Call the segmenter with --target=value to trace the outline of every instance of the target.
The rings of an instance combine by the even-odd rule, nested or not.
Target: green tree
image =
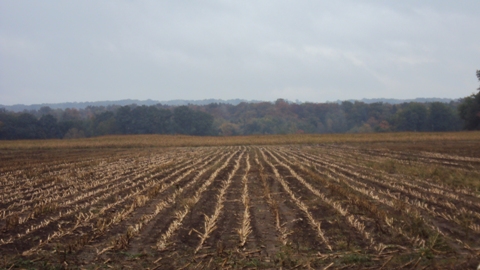
[[[113,112],[106,111],[98,114],[94,116],[93,123],[93,127],[95,136],[96,135],[101,135],[114,134],[116,130],[116,121],[115,116]]]
[[[116,115],[116,119],[118,130],[120,134],[132,134],[134,133],[133,122],[134,124],[131,114],[131,108],[128,106],[122,106],[117,110]]]
[[[0,139],[35,139],[44,138],[43,132],[38,120],[31,114],[25,112],[18,114],[7,112],[4,110],[0,110]]]
[[[175,132],[179,133],[180,134],[192,134],[195,132],[194,125],[194,114],[192,110],[186,106],[180,106],[176,108],[175,108],[173,112],[173,116],[175,125]]]
[[[473,94],[470,96],[464,98],[458,108],[460,118],[464,120],[464,128],[468,130],[480,130],[480,91],[476,94]],[[480,70],[476,70],[476,76],[480,82]],[[480,87],[479,88],[476,90],[480,90]]]
[[[455,113],[453,109],[450,108],[447,104],[439,102],[434,102],[430,104],[428,120],[428,128],[432,131],[450,131],[457,130],[459,121],[458,117]]]
[[[408,104],[401,110],[397,111],[394,117],[395,129],[398,131],[425,131],[427,128],[427,120],[428,114],[427,107],[423,104],[413,102]]]
[[[42,131],[42,138],[61,138],[62,135],[60,130],[58,126],[57,119],[53,116],[50,114],[46,114],[48,115],[44,115],[39,119],[38,123]]]
[[[180,134],[195,135],[213,135],[213,124],[214,120],[213,116],[207,113],[200,111],[195,111],[186,106],[181,106],[174,109],[173,116],[175,128],[175,131]]]
[[[151,123],[154,127],[154,133],[163,134],[168,134],[173,133],[173,126],[172,113],[170,110],[162,109],[157,109],[153,107],[150,107],[150,114],[149,116]]]

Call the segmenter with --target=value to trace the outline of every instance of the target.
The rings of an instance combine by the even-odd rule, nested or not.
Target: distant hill
[[[42,107],[49,107],[53,109],[62,109],[71,108],[82,109],[91,106],[110,106],[114,105],[123,106],[135,104],[140,106],[143,105],[149,106],[157,104],[172,106],[178,106],[191,104],[196,105],[207,105],[213,103],[220,103],[237,105],[243,102],[252,103],[263,102],[256,100],[232,99],[225,100],[219,99],[189,100],[180,100],[158,101],[149,99],[145,100],[123,99],[125,100],[111,101],[81,102],[50,103],[26,105],[22,104],[10,105],[0,105],[0,108],[3,108],[9,111],[18,112],[36,110],[40,109]],[[357,101],[363,102],[369,104],[379,102],[393,104],[398,104],[406,102],[419,102],[423,103],[428,102],[439,102],[448,103],[455,100],[454,99],[440,98],[427,98],[405,99],[390,99],[380,98],[377,99],[347,100],[352,102]],[[335,102],[342,103],[341,99]],[[301,103],[297,101],[296,103]]]
[[[363,99],[358,101],[360,101],[368,104],[381,102],[384,103],[395,104],[399,104],[407,102],[417,102],[422,103],[433,102],[437,102],[448,103],[452,101],[455,101],[457,99],[439,98],[426,98],[406,99],[390,99],[381,98],[377,99]]]
[[[342,100],[332,101],[335,103],[339,103],[339,104],[345,101],[354,102],[362,102],[368,104],[376,103],[397,104],[412,102],[425,103],[437,102],[446,103],[459,100],[459,99],[437,98],[426,98],[404,99],[393,99],[383,98],[369,99],[363,98],[365,99],[357,100],[353,99],[347,100]]]
[[[256,103],[261,101],[237,99],[231,99],[227,100],[217,99],[191,100],[180,100],[160,101],[148,99],[149,100],[144,100],[124,99],[126,100],[110,101],[82,102],[49,103],[26,105],[22,104],[10,105],[1,105],[0,103],[0,108],[4,108],[9,111],[18,112],[26,111],[37,110],[43,107],[49,107],[53,109],[63,109],[70,108],[81,109],[85,108],[89,106],[109,106],[116,105],[123,106],[135,104],[140,106],[144,105],[149,106],[159,104],[173,106],[178,106],[191,104],[196,105],[205,105],[213,103],[223,103],[228,104],[237,105],[242,102],[247,102]]]
[[[177,106],[192,104],[195,105],[206,105],[214,103],[219,103],[237,105],[243,102],[252,103],[256,103],[261,102],[263,101],[254,100],[234,99],[225,100],[219,99],[206,99],[202,100],[174,100],[157,102],[164,105]]]
[[[89,106],[105,106],[118,105],[122,106],[134,104],[141,105],[148,105],[146,106],[154,105],[159,103],[158,101],[150,100],[139,101],[141,100],[124,99],[126,100],[110,101],[83,102],[76,102],[54,103],[49,103],[26,105],[22,104],[10,105],[0,105],[0,108],[4,108],[9,111],[20,112],[26,110],[28,111],[33,110],[37,110],[43,107],[49,107],[53,109],[63,109],[70,108],[81,109],[85,108]]]

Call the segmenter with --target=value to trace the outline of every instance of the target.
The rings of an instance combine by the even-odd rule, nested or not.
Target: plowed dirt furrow
[[[68,214],[73,214],[84,208],[86,206],[92,206],[96,201],[101,201],[102,197],[105,192],[111,191],[107,196],[113,196],[123,190],[127,190],[132,187],[137,186],[143,182],[144,177],[151,174],[150,172],[144,170],[143,173],[137,173],[132,180],[125,178],[114,179],[113,184],[107,184],[106,187],[89,191],[88,190],[74,198],[66,200],[59,205],[55,204],[55,209],[61,213],[57,216],[47,217],[50,222]],[[43,213],[34,213],[34,215],[27,216],[23,222],[19,221],[19,224],[27,223],[27,227],[35,226],[36,223],[26,222],[30,219],[37,218]],[[181,167],[185,164],[181,164],[163,172],[166,173],[173,171],[177,168]],[[42,218],[36,222],[42,224]],[[22,230],[21,227],[17,227],[16,230]],[[106,179],[107,183],[112,179]],[[161,176],[158,172],[156,176]],[[50,212],[45,212],[44,216]],[[150,171],[154,171],[151,168]],[[73,208],[69,206],[75,206]],[[33,231],[31,228],[29,231]]]
[[[129,219],[134,212],[140,212],[143,207],[151,202],[152,199],[168,190],[171,186],[180,186],[186,178],[192,175],[195,170],[195,166],[200,164],[205,160],[201,159],[186,168],[182,173],[175,177],[171,177],[163,182],[160,186],[155,186],[142,195],[138,195],[131,203],[126,205],[111,216],[104,217],[101,221],[103,221],[102,227],[92,230],[89,228],[81,227],[77,229],[77,233],[91,240],[103,235],[106,231],[110,231],[114,232],[114,228],[120,223]],[[68,240],[63,237],[62,241]]]
[[[10,156],[2,159],[2,166],[0,169],[0,174],[6,174],[12,171],[14,175],[16,171],[21,171],[25,170],[25,165],[28,161],[28,165],[32,165],[28,168],[41,171],[44,168],[50,168],[55,169],[65,167],[69,167],[72,165],[78,165],[87,163],[99,159],[109,159],[113,155],[120,157],[130,155],[121,153],[125,151],[110,151],[107,153],[97,151],[87,154],[83,151],[74,151],[65,152],[60,150],[59,154],[50,154],[48,150],[44,152],[30,151],[26,153],[18,153],[14,152],[8,155]]]
[[[330,172],[324,175],[330,177],[331,175],[339,177],[336,179],[343,181],[347,180],[347,182],[343,182],[353,189],[366,195],[384,204],[387,209],[391,209],[387,211],[394,211],[397,206],[401,207],[402,203],[403,202],[411,208],[398,208],[406,210],[411,209],[416,209],[417,213],[424,213],[422,218],[416,216],[416,212],[407,212],[408,215],[403,215],[403,220],[410,220],[411,227],[410,231],[414,232],[417,231],[415,234],[411,234],[392,224],[396,224],[393,219],[387,218],[389,224],[397,232],[409,238],[411,242],[423,246],[428,239],[429,233],[422,237],[418,232],[422,232],[416,224],[416,222],[423,222],[427,227],[432,229],[432,233],[436,232],[440,233],[445,240],[453,247],[470,249],[462,240],[462,236],[450,235],[453,233],[452,229],[456,227],[455,225],[446,227],[442,226],[446,223],[435,221],[435,214],[434,217],[428,215],[428,211],[417,204],[396,197],[390,193],[389,189],[384,187],[380,188],[365,184],[346,175],[339,172],[339,170],[332,170],[327,167],[322,167],[322,164],[318,163],[319,168],[320,167]],[[461,245],[458,247],[457,243],[458,241]],[[367,190],[366,192],[362,192],[362,189]],[[317,172],[324,174],[317,169]],[[422,238],[424,240],[417,241]]]
[[[293,151],[299,154],[303,154],[313,156],[324,159],[329,162],[333,163],[340,162],[344,165],[346,163],[351,166],[355,166],[369,170],[373,169],[367,166],[365,164],[385,164],[386,160],[381,157],[376,157],[365,155],[361,153],[355,154],[351,153],[356,151],[354,149],[349,152],[343,151],[337,151],[327,150],[323,148],[314,148],[315,150],[310,149],[310,150],[304,152],[302,151]],[[425,186],[423,187],[428,188],[434,188],[443,189],[448,192],[456,192],[460,194],[472,194],[468,190],[458,189],[454,189],[442,183],[426,180],[416,177],[403,177],[402,182]],[[385,171],[377,170],[377,173],[385,174]],[[423,163],[422,166],[426,166]],[[391,160],[389,161],[396,162]]]
[[[5,203],[19,200],[25,198],[28,200],[33,200],[36,192],[39,195],[55,195],[56,192],[60,192],[65,189],[70,188],[99,179],[116,175],[124,176],[135,173],[138,168],[145,168],[146,171],[154,164],[160,164],[169,161],[169,155],[165,155],[161,156],[157,155],[155,156],[143,157],[136,160],[135,161],[130,158],[126,158],[109,163],[102,161],[95,162],[95,166],[83,167],[82,168],[70,167],[62,172],[48,173],[50,180],[49,182],[42,186],[34,186],[30,183],[29,191],[24,191],[8,192],[13,195],[4,198]],[[16,192],[22,194],[22,196],[15,196]],[[42,176],[35,176],[38,178],[42,179]]]
[[[197,189],[193,197],[188,200],[185,205],[179,207],[179,208],[174,214],[174,218],[173,220],[156,240],[156,246],[158,250],[166,250],[171,245],[179,241],[184,244],[188,244],[184,247],[191,250],[196,244],[193,237],[190,237],[192,228],[195,228],[195,225],[199,223],[202,218],[201,214],[206,213],[206,210],[210,209],[208,202],[213,198],[204,193],[212,188],[210,187],[214,181],[220,182],[220,179],[225,177],[233,168],[233,164],[230,163],[234,156],[239,154],[238,150],[237,150],[227,158],[225,162],[211,174],[207,180]],[[183,229],[179,230],[186,221],[187,225],[187,229]],[[176,239],[172,239],[172,235],[178,235]],[[188,214],[188,218],[185,222],[185,220]],[[199,220],[196,222],[193,220]]]
[[[226,158],[226,153],[221,156],[216,155],[210,156],[206,156],[208,159],[197,167],[195,168],[194,172],[183,179],[179,179],[173,182],[169,185],[162,188],[164,192],[160,190],[152,194],[155,198],[143,207],[139,208],[133,213],[132,217],[124,220],[119,224],[107,232],[99,236],[91,245],[95,246],[96,253],[100,255],[106,251],[114,249],[118,250],[130,247],[130,241],[134,241],[137,236],[146,228],[150,230],[154,229],[161,218],[164,222],[164,216],[169,214],[167,212],[174,205],[177,200],[182,200],[186,192],[192,193],[191,187],[199,184],[198,180],[212,167],[214,163],[218,163],[221,159]]]
[[[122,205],[126,204],[130,200],[135,196],[141,195],[141,193],[145,192],[149,189],[161,184],[164,181],[179,174],[189,167],[185,167],[184,169],[175,171],[169,174],[167,173],[165,177],[159,178],[165,173],[161,172],[149,178],[144,175],[138,176],[131,181],[131,185],[121,189],[111,190],[113,191],[102,196],[98,196],[80,206],[78,204],[75,208],[44,220],[33,225],[26,223],[29,228],[23,233],[18,234],[16,239],[9,239],[9,242],[17,241],[27,236],[40,238],[40,242],[36,247],[33,242],[26,239],[15,245],[19,246],[18,250],[23,249],[23,250],[31,248],[35,250],[53,239],[72,233],[75,230],[84,226],[90,227],[91,223],[97,223],[97,226],[103,226],[97,222],[99,217],[111,209],[116,209],[115,211],[122,209]],[[109,197],[118,196],[122,196],[115,203],[108,203],[104,207],[103,201]],[[84,213],[78,211],[89,206],[92,209],[96,209],[97,213],[91,212]],[[51,230],[58,225],[58,231],[48,236],[43,232]],[[72,215],[76,213],[81,213],[75,217]],[[32,235],[33,231],[36,234]]]
[[[464,157],[452,156],[443,154],[423,152],[424,153],[417,153],[393,151],[383,151],[375,150],[359,149],[351,147],[340,146],[336,146],[333,150],[338,151],[353,152],[372,157],[375,159],[381,157],[385,159],[389,159],[404,163],[409,165],[414,164],[418,165],[425,164],[438,164],[444,166],[449,166],[460,169],[465,170],[469,170],[477,168],[480,166],[480,159],[471,157]]]
[[[106,164],[116,162],[133,161],[130,154],[127,152],[113,158],[110,156],[105,157],[103,156],[96,159],[89,157],[86,159],[82,156],[78,156],[73,160],[65,160],[56,165],[46,164],[42,164],[38,165],[34,164],[30,164],[29,169],[25,171],[25,168],[4,173],[0,173],[1,177],[8,177],[8,183],[3,188],[11,188],[12,190],[21,189],[25,190],[32,187],[39,188],[42,183],[45,179],[45,177],[52,176],[56,176],[70,173],[72,169],[77,169],[90,168],[97,165]]]
[[[48,204],[55,204],[55,208],[61,211],[67,206],[86,198],[86,194],[91,194],[92,196],[106,190],[120,186],[125,179],[132,176],[145,174],[153,172],[153,168],[143,167],[144,166],[137,168],[137,171],[131,170],[125,173],[121,173],[120,175],[112,175],[95,181],[94,178],[86,179],[72,179],[69,183],[62,185],[66,187],[54,191],[46,190],[39,190],[38,193],[43,195],[43,196],[10,204],[9,208],[3,211],[3,219],[12,215],[24,213],[37,207]],[[34,217],[38,217],[40,213],[39,213]],[[21,205],[21,209],[17,210],[20,207]],[[133,165],[137,167],[139,165]]]
[[[172,235],[175,231],[175,226],[180,224],[175,222],[175,219],[183,209],[191,204],[192,200],[191,198],[197,194],[196,190],[204,185],[206,180],[214,174],[227,160],[227,154],[231,159],[232,154],[228,151],[219,157],[217,155],[213,164],[208,165],[208,168],[200,168],[191,181],[175,190],[169,197],[159,201],[154,205],[148,206],[148,211],[153,210],[154,213],[142,215],[137,223],[128,227],[127,231],[117,237],[112,242],[101,244],[94,252],[84,252],[88,255],[90,253],[90,257],[95,258],[101,255],[106,261],[110,257],[115,255],[114,250],[110,255],[110,250],[126,249],[126,252],[135,253],[142,252],[157,253],[157,249],[156,244],[161,235],[169,229]]]
[[[322,222],[317,220],[313,217],[311,212],[305,203],[304,203],[294,194],[289,186],[284,179],[280,174],[278,170],[268,159],[265,155],[264,149],[261,149],[260,151],[264,159],[264,162],[272,169],[275,176],[275,180],[279,182],[283,189],[287,194],[290,198],[293,203],[303,212],[303,216],[310,226],[315,232],[315,236],[319,239],[323,246],[327,248],[328,250],[332,251],[332,247],[329,242],[329,239],[325,236],[324,231],[321,226]],[[303,222],[303,219],[299,220]],[[299,244],[296,245],[299,246]]]
[[[139,189],[136,189],[133,193],[129,193],[120,200],[113,204],[106,206],[99,210],[101,215],[90,216],[81,222],[70,228],[52,238],[63,239],[74,233],[82,235],[82,238],[91,240],[125,219],[138,208],[144,206],[152,198],[156,192],[160,193],[171,186],[176,184],[194,171],[194,167],[203,162],[203,158],[190,163],[190,164],[161,179],[156,176],[152,177],[153,181],[148,183]],[[109,215],[104,213],[113,208],[113,214]],[[95,228],[89,225],[91,223],[96,224]],[[55,244],[50,238],[51,246]],[[47,244],[44,241],[42,245]]]
[[[306,169],[299,165],[299,170],[294,170],[291,166],[296,166],[278,153],[269,152],[273,159],[283,166],[285,171],[282,175],[291,175],[291,177],[286,177],[287,180],[292,179],[288,182],[299,192],[306,201],[314,202],[315,208],[322,208],[321,214],[325,220],[333,220],[335,224],[334,228],[340,231],[336,233],[330,233],[338,239],[333,240],[338,243],[347,243],[349,248],[357,246],[362,249],[369,248],[378,252],[382,251],[387,246],[382,242],[386,239],[385,235],[377,235],[380,233],[375,226],[376,224],[368,224],[364,221],[365,217],[359,213],[352,214],[348,209],[349,204],[352,202],[352,198],[348,197],[342,198],[330,190],[326,186],[317,188],[304,179],[308,178],[301,176],[301,171]],[[279,160],[276,155],[282,159],[283,160]],[[307,194],[311,197],[309,200]],[[342,239],[341,236],[347,237]]]
[[[212,215],[204,215],[204,219],[203,228],[199,228],[195,230],[200,239],[195,250],[195,253],[204,247],[204,245],[217,246],[217,249],[221,244],[221,248],[225,247],[232,248],[232,239],[235,243],[235,238],[231,237],[230,230],[239,222],[237,214],[241,206],[238,201],[235,201],[236,194],[232,196],[228,196],[232,188],[232,183],[236,183],[235,188],[237,189],[232,191],[237,193],[239,188],[239,177],[236,175],[239,170],[241,161],[245,153],[244,149],[235,161],[235,164],[232,171],[228,175],[226,179],[222,182],[218,193],[216,196],[216,203],[214,207]],[[225,211],[233,211],[229,214],[234,214],[228,219],[221,218],[226,215]],[[230,202],[226,200],[230,198]]]
[[[288,235],[285,228],[280,221],[279,211],[278,207],[279,203],[272,197],[267,181],[267,176],[261,163],[258,158],[258,149],[255,149],[254,162],[251,171],[251,176],[248,180],[250,202],[252,206],[250,209],[251,213],[252,239],[248,239],[246,246],[249,250],[254,250],[261,249],[260,255],[271,261],[287,243]]]
[[[458,250],[466,246],[463,243],[463,242],[445,234],[440,231],[436,222],[427,215],[419,216],[423,212],[417,209],[412,205],[406,204],[395,198],[390,198],[387,191],[376,189],[345,175],[329,172],[324,172],[322,168],[314,167],[316,172],[327,177],[340,184],[344,184],[351,189],[350,194],[358,193],[357,192],[374,200],[382,204],[377,206],[369,206],[365,209],[375,214],[374,220],[378,223],[386,225],[387,229],[392,230],[392,233],[401,235],[407,238],[410,245],[424,247],[428,240],[435,235],[441,234],[440,238],[449,243],[449,246],[443,247],[446,249],[455,248]],[[456,243],[460,241],[461,245],[459,247]],[[306,164],[311,163],[311,161],[306,160]],[[398,219],[403,223],[397,223]],[[434,236],[437,240],[439,236]]]
[[[397,198],[401,198],[405,200],[413,200],[414,204],[418,205],[431,213],[440,212],[440,217],[444,217],[444,215],[452,216],[459,211],[472,216],[475,220],[480,221],[480,215],[478,215],[477,207],[475,202],[467,203],[462,203],[461,201],[444,198],[440,200],[437,196],[433,196],[434,193],[416,186],[406,184],[387,175],[371,177],[366,170],[360,171],[347,164],[343,164],[340,162],[334,163],[327,161],[323,161],[322,165],[328,165],[334,168],[336,172],[340,172],[349,176],[360,178],[362,183],[368,183],[371,185],[378,186],[380,190],[390,190],[390,192],[399,194]],[[315,160],[321,162],[319,158]]]
[[[109,171],[126,173],[133,172],[133,169],[139,165],[145,165],[141,161],[136,163],[123,161],[118,163],[101,164],[78,169],[74,167],[71,167],[66,170],[61,171],[54,174],[48,173],[48,177],[46,179],[48,182],[40,186],[36,185],[30,181],[28,185],[28,190],[22,190],[22,187],[18,190],[12,190],[8,191],[11,195],[3,198],[4,203],[10,203],[21,199],[28,200],[33,200],[36,192],[38,195],[55,194],[55,192],[60,192],[65,189],[72,187],[79,183],[78,179],[83,181],[81,182],[89,182],[95,179],[95,175],[102,177],[102,173]],[[36,175],[35,178],[44,179],[44,177]],[[131,167],[124,166],[129,163]],[[19,183],[18,186],[26,186]],[[156,162],[163,162],[160,159]],[[162,159],[166,158],[158,157]],[[119,167],[114,167],[116,165]]]
[[[468,202],[470,200],[475,201],[480,205],[480,197],[476,194],[468,190],[461,188],[453,188],[437,183],[419,178],[417,177],[405,176],[400,179],[394,179],[395,182],[413,187],[414,188],[419,188],[425,191],[436,193],[440,195]],[[341,154],[337,152],[333,152],[322,156],[322,158],[331,163],[335,163],[342,166],[354,167],[358,170],[370,173],[370,174],[380,176],[384,178],[392,178],[395,177],[382,171],[373,171],[371,168],[361,164],[366,157],[364,156],[356,156],[353,158],[348,157],[348,153]],[[380,163],[383,161],[374,161]]]
[[[480,261],[480,195],[475,177],[480,175],[479,167],[469,172],[468,168],[480,163],[474,143],[463,139],[458,142],[466,148],[457,150],[457,141],[437,141],[433,144],[383,141],[365,142],[344,142],[340,135],[337,144],[313,144],[311,135],[299,136],[294,145],[282,145],[274,143],[282,139],[291,140],[289,136],[275,137],[275,141],[262,141],[265,145],[239,145],[236,137],[228,138],[235,146],[196,147],[140,146],[132,139],[132,145],[60,148],[9,148],[0,155],[0,269],[104,269],[467,269],[475,269]],[[203,138],[175,136],[182,143]],[[207,142],[217,144],[226,138],[209,138]],[[127,136],[121,140],[138,138]]]

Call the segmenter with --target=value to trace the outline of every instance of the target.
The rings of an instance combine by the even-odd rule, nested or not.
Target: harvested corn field
[[[2,149],[0,172],[0,266],[4,268],[39,268],[43,267],[88,268],[94,266],[161,269],[296,268],[332,269],[385,268],[433,269],[437,268],[468,269],[478,266],[480,253],[480,157],[430,151],[391,149],[358,144],[308,144],[310,145],[226,146],[157,148],[55,149]]]

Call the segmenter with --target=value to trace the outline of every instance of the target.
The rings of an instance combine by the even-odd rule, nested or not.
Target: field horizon
[[[367,143],[390,142],[402,142],[409,143],[442,141],[446,142],[465,141],[480,141],[480,131],[457,131],[453,132],[399,132],[377,133],[363,133],[347,134],[343,133],[333,134],[295,134],[273,135],[249,135],[227,136],[203,136],[181,135],[144,134],[138,135],[111,135],[74,139],[46,139],[24,140],[0,140],[0,149],[29,148],[84,148],[99,147],[103,148],[116,147],[180,147],[213,146],[254,145],[299,144],[332,143]]]

